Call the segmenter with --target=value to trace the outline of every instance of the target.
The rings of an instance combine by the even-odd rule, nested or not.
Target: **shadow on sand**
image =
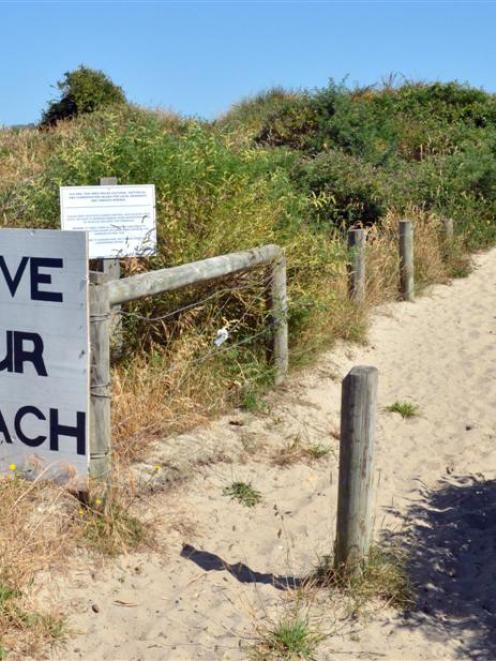
[[[423,499],[409,508],[405,515],[408,532],[401,540],[407,551],[407,571],[417,589],[417,607],[409,612],[404,623],[405,628],[421,627],[433,638],[441,640],[447,635],[458,642],[458,657],[463,658],[496,660],[496,480],[487,480],[481,475],[443,479],[437,489],[423,494]]]
[[[303,581],[299,578],[290,576],[278,576],[271,573],[262,573],[254,571],[244,564],[240,562],[233,564],[229,564],[216,555],[207,551],[202,551],[195,549],[192,545],[186,544],[182,547],[181,556],[192,561],[205,571],[226,571],[229,573],[241,583],[255,583],[271,585],[277,589],[282,590],[287,590],[296,588],[302,585]]]

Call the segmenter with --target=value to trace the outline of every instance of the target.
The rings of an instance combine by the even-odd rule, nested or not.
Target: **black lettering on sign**
[[[9,330],[6,333],[6,351],[5,358],[0,361],[0,371],[4,371],[13,372],[13,358],[14,354],[13,347],[13,331]]]
[[[59,451],[59,438],[62,436],[74,437],[76,440],[77,454],[82,455],[86,455],[86,414],[83,412],[77,412],[77,421],[75,427],[60,424],[59,419],[59,413],[58,409],[50,409],[50,450],[55,451]]]
[[[6,443],[8,443],[12,444],[12,440],[9,431],[2,414],[0,410],[0,434],[2,434],[4,439]],[[0,445],[2,442],[4,441],[0,441]]]
[[[4,358],[0,362],[0,371],[5,371],[19,373],[24,373],[24,363],[31,363],[39,376],[48,376],[43,356],[44,346],[43,340],[39,334],[25,331],[9,331],[6,331],[6,353]],[[29,349],[25,343],[31,343]]]
[[[0,256],[0,270],[4,278],[10,293],[12,297],[14,297],[25,270],[27,264],[29,260],[29,257],[22,257],[21,261],[13,278],[12,277],[3,256]]]
[[[48,274],[39,273],[39,268],[63,268],[63,260],[54,258],[36,258],[32,257],[30,261],[31,289],[31,300],[62,302],[63,300],[63,295],[59,292],[52,292],[44,291],[39,289],[39,284],[51,284],[52,280],[52,276]]]
[[[40,420],[46,420],[45,415],[34,406],[24,406],[17,411],[15,418],[14,425],[16,434],[22,442],[30,447],[37,447],[45,441],[47,437],[42,435],[39,435],[33,438],[26,436],[23,431],[21,425],[22,421],[25,416],[30,414],[35,416]]]
[[[59,292],[40,289],[41,285],[52,285],[52,274],[41,272],[40,269],[59,269],[63,268],[63,259],[57,258],[43,258],[23,256],[20,261],[13,275],[7,265],[4,256],[0,256],[0,273],[3,277],[12,298],[14,298],[16,294],[26,269],[28,262],[30,263],[30,294],[31,300],[57,302],[63,302],[63,294]]]

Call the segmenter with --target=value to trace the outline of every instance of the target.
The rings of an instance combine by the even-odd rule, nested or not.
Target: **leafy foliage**
[[[52,101],[44,112],[40,125],[44,127],[52,126],[59,121],[87,113],[113,105],[127,103],[123,90],[112,82],[108,76],[102,72],[81,65],[73,71],[65,73],[63,79],[57,82],[57,87],[60,92],[60,99]]]

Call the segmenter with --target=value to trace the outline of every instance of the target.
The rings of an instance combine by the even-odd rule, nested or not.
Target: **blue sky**
[[[331,77],[338,81],[347,76],[350,83],[371,84],[393,72],[421,80],[460,80],[496,93],[496,1],[393,2],[291,2],[237,1],[215,2],[129,2],[115,1],[13,2],[0,0],[0,126],[38,121],[43,108],[56,93],[52,86],[68,71],[82,64],[102,70],[123,88],[129,100],[147,106],[169,108],[185,114],[212,118],[240,99],[273,86],[314,88],[325,85]]]

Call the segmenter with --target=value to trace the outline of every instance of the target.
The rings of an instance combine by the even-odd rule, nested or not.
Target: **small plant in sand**
[[[391,412],[400,414],[404,418],[411,418],[419,415],[419,407],[411,402],[403,401],[395,401],[393,404],[387,407],[387,410]]]
[[[129,512],[122,502],[114,497],[106,499],[102,498],[94,498],[85,506],[81,506],[79,510],[79,516],[83,531],[83,536],[87,543],[96,550],[106,555],[113,556],[130,549],[135,549],[144,544],[149,544],[151,537],[149,532],[143,523]]]
[[[307,585],[313,587],[325,587],[341,591],[348,598],[351,612],[356,614],[363,609],[368,602],[377,599],[384,601],[388,605],[403,611],[412,605],[414,601],[413,589],[410,583],[405,564],[405,557],[401,550],[396,548],[390,548],[382,549],[374,545],[370,550],[368,558],[361,571],[355,574],[346,575],[336,572],[332,555],[323,555],[317,567],[310,575],[307,580]]]
[[[264,400],[260,391],[251,387],[246,387],[243,391],[242,396],[241,407],[247,411],[254,413],[262,413],[267,414],[269,411],[269,407],[266,401]]]
[[[324,445],[319,443],[315,443],[307,446],[302,444],[300,436],[298,434],[294,439],[287,443],[287,445],[281,449],[275,451],[272,455],[272,461],[273,465],[283,467],[307,460],[318,460],[328,455],[331,450],[330,446]]]
[[[45,643],[53,644],[64,640],[67,634],[64,618],[58,615],[47,613],[40,613],[32,610],[31,606],[25,607],[25,600],[26,596],[22,591],[12,589],[2,583],[0,587],[0,660],[7,658],[13,648],[9,644],[5,645],[3,640],[2,633],[9,635],[12,631],[16,631],[24,638],[26,646],[24,650],[32,652],[36,651]]]
[[[331,451],[331,447],[329,446],[318,443],[315,443],[306,448],[306,451],[310,457],[317,460],[322,458],[328,455]]]
[[[253,507],[260,503],[262,499],[261,493],[253,488],[251,484],[239,481],[237,481],[228,486],[225,487],[222,494],[229,497],[233,500],[237,500],[241,504],[247,507]]]
[[[297,613],[293,615],[287,615],[279,622],[262,633],[260,642],[256,649],[256,658],[263,659],[313,659],[317,646],[324,636],[311,627],[307,619]]]

